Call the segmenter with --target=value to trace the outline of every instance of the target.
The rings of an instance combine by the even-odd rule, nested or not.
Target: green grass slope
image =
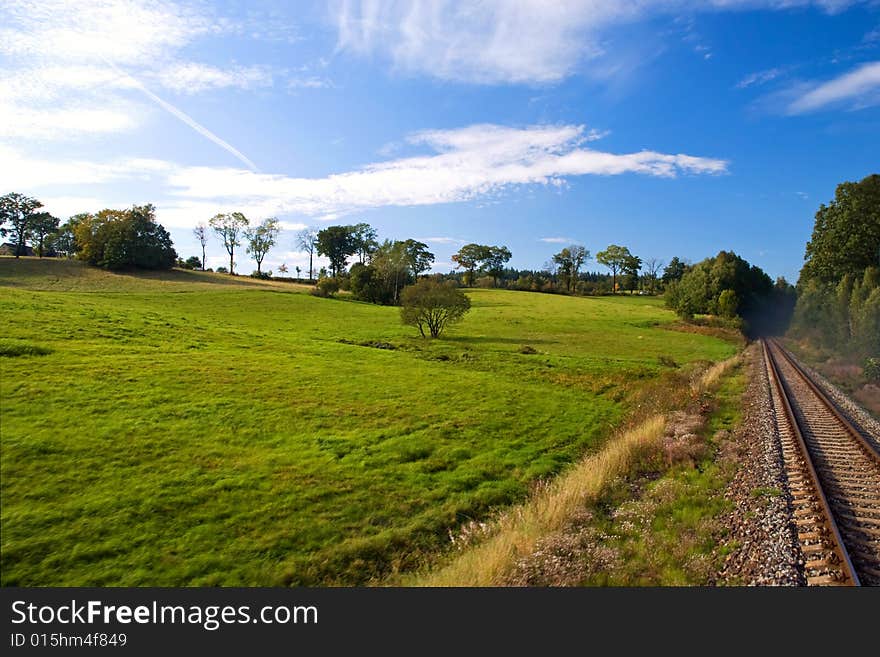
[[[733,345],[708,336],[666,330],[675,317],[650,298],[574,298],[495,290],[471,290],[473,311],[441,340],[424,341],[399,322],[398,309],[304,295],[298,286],[193,272],[140,275],[110,274],[71,262],[0,259],[0,496],[2,507],[0,574],[3,585],[308,585],[362,583],[396,568],[408,569],[445,544],[449,528],[525,497],[531,482],[554,473],[597,444],[626,413],[626,393],[659,373],[658,355],[684,363],[698,359],[718,360],[736,351]],[[536,354],[519,353],[523,345],[534,347]]]

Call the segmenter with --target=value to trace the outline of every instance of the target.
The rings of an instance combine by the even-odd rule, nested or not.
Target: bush
[[[226,274],[228,273],[228,269],[224,266],[218,266],[215,271],[218,273]]]
[[[404,324],[416,326],[423,337],[427,337],[426,329],[432,338],[436,338],[450,324],[461,320],[470,307],[470,300],[458,287],[428,279],[422,279],[413,285],[404,288],[401,297],[402,301],[401,318]]]
[[[314,290],[312,290],[311,294],[318,297],[327,298],[339,291],[339,283],[335,277],[324,277],[319,279]]]
[[[250,275],[250,277],[265,280],[271,279],[272,275],[272,271],[260,272],[254,270]]]
[[[865,360],[864,370],[864,374],[868,381],[875,383],[880,383],[880,358],[872,357]]]

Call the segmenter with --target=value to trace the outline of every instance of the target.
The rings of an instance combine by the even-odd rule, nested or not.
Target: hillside
[[[308,295],[300,285],[181,271],[158,275],[112,275],[70,261],[0,259],[2,446],[2,584],[7,585],[307,585],[364,583],[395,569],[410,569],[447,544],[449,529],[525,497],[534,481],[550,476],[598,445],[632,412],[627,400],[675,365],[727,358],[737,347],[706,335],[669,330],[676,318],[657,299],[642,297],[566,297],[497,290],[471,290],[472,312],[439,341],[427,342],[399,322],[398,309]]]

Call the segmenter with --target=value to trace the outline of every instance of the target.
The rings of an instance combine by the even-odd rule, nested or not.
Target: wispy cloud
[[[584,126],[563,125],[516,128],[494,125],[476,125],[453,130],[432,130],[415,133],[407,140],[431,153],[374,163],[358,169],[318,178],[298,178],[234,168],[190,166],[152,160],[122,160],[104,164],[84,162],[53,163],[23,156],[10,149],[0,154],[15,173],[13,188],[28,190],[62,180],[69,184],[106,182],[127,177],[150,178],[164,194],[165,201],[158,206],[175,208],[181,220],[195,221],[213,208],[247,207],[262,216],[296,215],[313,217],[340,216],[365,209],[395,206],[417,206],[482,200],[519,185],[555,185],[572,176],[637,174],[669,178],[684,174],[718,174],[727,171],[727,162],[720,159],[645,151],[617,154],[586,147],[590,134]]]
[[[749,74],[737,83],[736,88],[743,89],[753,86],[758,86],[763,85],[781,76],[785,71],[781,68],[772,68]]]
[[[273,83],[273,73],[265,67],[257,66],[234,66],[226,69],[195,62],[179,62],[164,68],[156,74],[156,78],[161,85],[178,93],[191,94],[199,93],[211,89],[228,88],[251,89],[263,87],[271,87]]]
[[[543,237],[538,240],[546,243],[557,244],[570,244],[575,242],[571,238],[565,237]]]
[[[170,103],[159,97],[131,75],[127,76],[135,86],[146,96],[173,116],[195,131],[231,154],[238,159],[252,170],[256,172],[257,168],[253,162],[237,149],[202,125],[187,114]],[[122,76],[125,73],[108,60],[104,62]]]
[[[105,0],[73,3],[56,0],[8,0],[0,10],[0,51],[15,63],[14,71],[1,77],[0,94],[0,135],[10,138],[55,140],[124,132],[138,127],[151,112],[127,94],[134,89],[201,135],[215,143],[250,168],[256,170],[254,163],[236,148],[144,85],[140,78],[146,76],[177,92],[193,93],[211,88],[264,86],[272,83],[269,71],[259,67],[235,67],[225,70],[203,64],[174,62],[173,54],[200,36],[230,30],[230,23],[215,20],[195,8],[163,0]]]
[[[506,0],[486,0],[477,4],[445,0],[399,2],[395,0],[339,0],[332,5],[332,14],[338,30],[338,50],[362,55],[378,55],[389,60],[396,69],[408,73],[424,73],[443,79],[481,83],[550,83],[559,81],[577,70],[589,71],[593,63],[598,71],[606,70],[615,53],[608,49],[603,36],[613,27],[666,13],[689,13],[761,8],[778,9],[812,5],[830,13],[840,11],[860,0],[571,0],[564,2],[510,2]],[[697,44],[697,52],[705,58],[712,56],[705,44]]]
[[[866,63],[847,73],[826,82],[809,85],[807,89],[802,91],[787,106],[787,114],[802,114],[821,110],[831,106],[845,105],[852,109],[859,109],[880,104],[880,61]]]
[[[450,237],[421,237],[416,240],[428,244],[457,245],[462,245],[467,243],[467,240]]]
[[[334,86],[332,81],[329,78],[316,76],[311,76],[309,77],[294,77],[288,80],[287,85],[289,89],[310,89],[331,88]]]

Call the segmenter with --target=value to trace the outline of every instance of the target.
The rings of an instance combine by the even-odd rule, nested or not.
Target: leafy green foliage
[[[234,254],[235,248],[241,245],[241,239],[244,235],[249,225],[249,220],[240,212],[217,214],[209,220],[209,226],[221,240],[230,258],[230,265],[228,271],[230,275],[234,274]],[[217,271],[221,271],[218,267]]]
[[[38,208],[42,207],[42,203],[36,199],[14,192],[0,197],[0,231],[3,235],[10,234],[16,247],[15,252],[16,259],[24,252],[24,246],[33,233],[35,212]],[[8,229],[5,224],[9,224]]]
[[[427,337],[426,332],[433,338],[437,338],[448,325],[459,322],[470,309],[470,299],[452,282],[440,282],[429,279],[421,279],[415,284],[404,288],[402,296],[401,318],[404,324],[418,327],[421,337]]]
[[[806,248],[805,260],[798,286],[798,297],[792,327],[792,334],[828,349],[857,357],[872,356],[880,353],[880,175],[874,174],[858,182],[846,182],[837,186],[834,200],[827,206],[820,205],[811,239]]]
[[[671,259],[668,265],[663,269],[662,282],[666,285],[671,283],[680,281],[689,268],[687,264],[681,260],[676,256]]]
[[[670,283],[666,293],[666,304],[682,317],[689,318],[696,314],[721,315],[727,317],[739,316],[747,319],[758,316],[772,298],[774,289],[773,282],[765,272],[732,252],[721,251],[717,256],[703,260],[689,269],[678,283]]]
[[[632,271],[634,269],[637,271],[641,261],[637,257],[632,255],[627,247],[611,244],[604,250],[597,253],[596,258],[597,262],[607,267],[612,271],[613,281],[612,291],[616,293],[617,289],[617,277],[620,272]]]
[[[43,257],[46,251],[47,241],[47,237],[57,230],[60,222],[60,220],[47,212],[39,212],[31,216],[31,229],[36,246],[36,251],[39,257]]]
[[[472,243],[464,245],[456,254],[451,255],[451,260],[456,263],[456,267],[465,270],[465,282],[467,286],[472,287],[475,281],[477,271],[485,271],[493,278],[493,286],[497,287],[498,278],[503,274],[505,264],[513,257],[510,251],[506,246],[491,246]]]
[[[558,268],[558,274],[564,287],[570,292],[575,290],[575,286],[577,282],[580,268],[590,259],[590,252],[581,245],[573,245],[564,248],[558,253],[554,255],[552,259]]]
[[[858,182],[844,182],[837,186],[834,199],[827,206],[822,204],[817,212],[812,236],[806,247],[805,264],[801,273],[801,284],[813,280],[828,284],[835,284],[847,275],[860,276],[866,268],[880,266],[880,174],[873,174]]]
[[[428,251],[426,244],[410,239],[405,241],[385,241],[373,250],[369,264],[357,263],[351,267],[349,279],[352,293],[357,299],[385,305],[399,305],[401,289],[415,281],[418,274],[430,268],[435,256]]]
[[[255,227],[246,230],[245,235],[247,242],[247,252],[250,253],[257,264],[257,272],[258,278],[261,273],[261,264],[270,249],[276,244],[278,236],[280,232],[280,227],[277,218],[268,218]]]
[[[461,247],[459,251],[451,256],[451,260],[455,263],[457,268],[465,269],[465,282],[469,287],[473,286],[477,270],[488,255],[488,247],[474,243],[470,243]]]
[[[112,270],[137,268],[146,269],[169,269],[177,263],[177,256],[169,234],[154,218],[155,207],[149,204],[125,210],[104,209],[95,214],[79,215],[74,231],[79,257],[90,264]]]
[[[330,261],[331,276],[335,277],[345,271],[348,257],[356,253],[360,245],[354,231],[354,227],[337,225],[328,227],[318,232],[316,236],[316,249],[318,254],[327,257]]]
[[[340,288],[339,282],[336,277],[323,277],[318,280],[314,290],[313,291],[314,296],[317,296],[326,298],[331,296],[338,292]]]

